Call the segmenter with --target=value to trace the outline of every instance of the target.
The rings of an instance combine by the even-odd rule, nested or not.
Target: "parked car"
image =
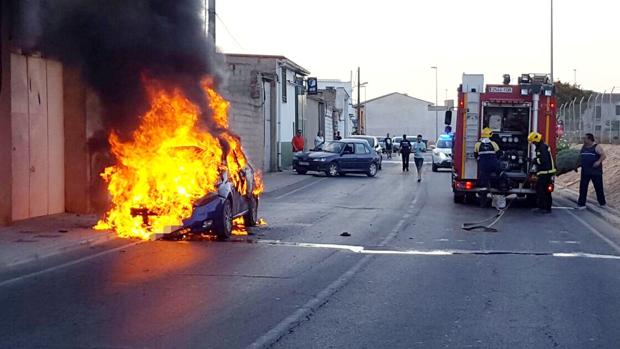
[[[432,153],[432,171],[437,172],[439,168],[452,168],[452,143],[453,141],[451,137],[447,135],[442,135],[437,141],[435,145],[431,145]]]
[[[324,151],[299,154],[294,156],[293,163],[294,170],[299,174],[305,174],[310,171],[315,172],[322,172],[331,177],[339,175],[343,176],[349,173],[364,173],[370,177],[376,176],[378,170],[381,162],[381,157],[371,148],[366,140],[358,139],[345,139],[338,141],[327,142],[323,148]]]
[[[384,149],[381,145],[377,137],[373,136],[361,135],[354,135],[349,137],[349,139],[358,139],[367,141],[370,147],[375,150],[375,151],[379,156],[381,160],[379,163],[378,169],[382,171],[382,159],[383,149]]]
[[[180,228],[168,234],[164,238],[173,238],[179,235],[191,233],[212,232],[221,240],[227,240],[231,236],[233,228],[233,220],[243,216],[245,226],[249,227],[256,226],[258,221],[258,215],[259,197],[254,194],[255,185],[253,168],[248,164],[238,172],[240,180],[246,182],[247,193],[243,194],[238,191],[226,172],[221,173],[216,192],[209,193],[195,203],[191,217],[185,220]],[[151,213],[144,209],[132,209],[133,216],[141,216],[147,221]]]
[[[392,138],[393,144],[393,151],[394,153],[398,153],[400,150],[400,142],[402,141],[402,137],[398,136]]]

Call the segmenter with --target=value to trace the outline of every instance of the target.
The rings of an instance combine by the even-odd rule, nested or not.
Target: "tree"
[[[588,90],[584,90],[578,85],[572,85],[569,83],[564,83],[560,81],[556,81],[555,85],[558,107],[562,106],[563,104],[572,102],[576,98],[577,102],[579,102],[583,96],[587,100],[593,91]]]

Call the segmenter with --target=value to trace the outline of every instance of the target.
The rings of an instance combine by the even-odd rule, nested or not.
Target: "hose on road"
[[[511,199],[505,207],[501,209],[497,209],[497,213],[493,216],[478,222],[466,223],[462,223],[461,229],[468,231],[479,229],[483,229],[487,232],[497,232],[498,230],[492,227],[498,223],[510,207],[513,201]]]

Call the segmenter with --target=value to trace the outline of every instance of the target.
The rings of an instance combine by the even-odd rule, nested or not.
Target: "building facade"
[[[302,128],[302,108],[300,96],[303,89],[303,78],[309,74],[307,70],[283,56],[232,54],[226,54],[227,74],[223,90],[224,97],[230,101],[230,115],[231,129],[240,136],[245,150],[254,166],[265,171],[275,171],[290,167],[292,160],[292,139],[297,129]]]
[[[436,113],[433,103],[401,93],[392,93],[387,95],[372,99],[365,102],[362,107],[363,122],[362,127],[364,134],[376,136],[384,136],[389,133],[392,136],[399,136],[405,134],[409,136],[414,136],[421,134],[425,139],[432,140],[437,138],[436,127],[441,135],[445,129],[444,120],[445,111],[447,108],[439,106]]]

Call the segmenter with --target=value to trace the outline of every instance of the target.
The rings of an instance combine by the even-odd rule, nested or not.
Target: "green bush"
[[[569,147],[558,151],[556,163],[557,172],[557,176],[573,171],[576,171],[580,166],[580,150],[576,149],[572,149]],[[560,149],[559,144],[558,145],[558,149]]]

